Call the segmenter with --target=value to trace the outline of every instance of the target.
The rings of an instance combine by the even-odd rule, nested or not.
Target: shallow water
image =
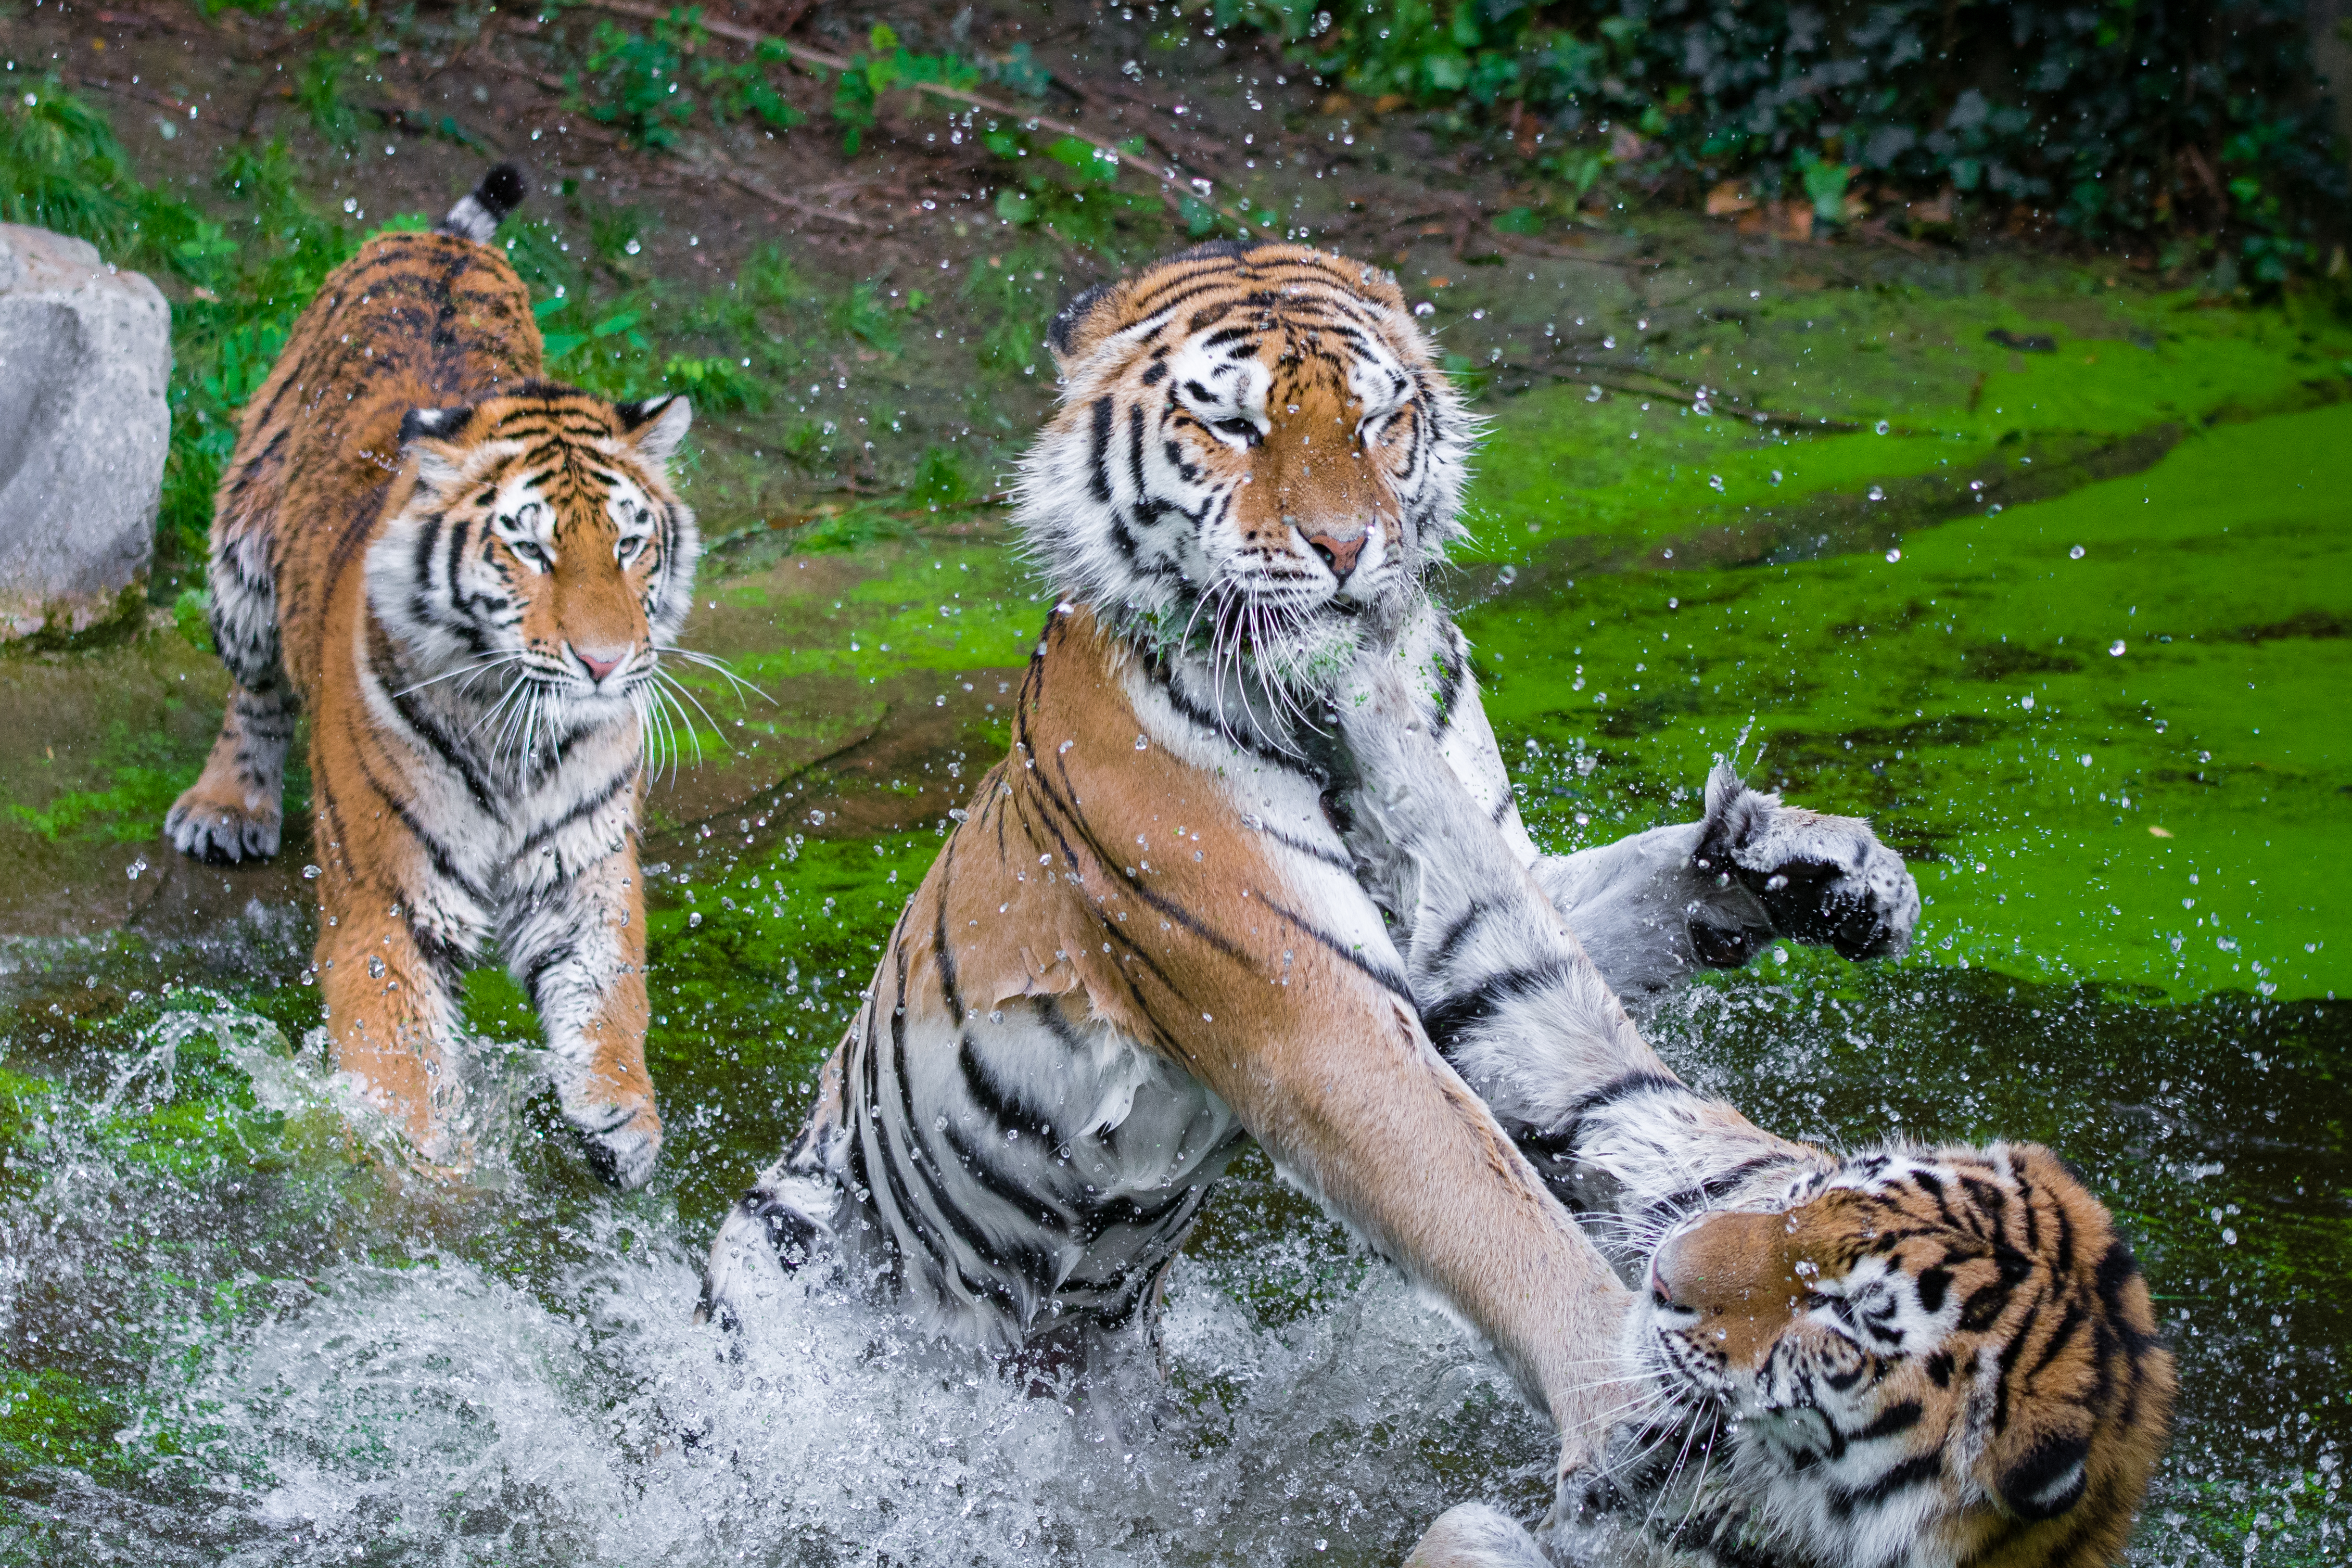
[[[967,1357],[907,1345],[885,1319],[816,1289],[740,1347],[688,1322],[717,1198],[676,1174],[626,1199],[595,1187],[539,1103],[506,1113],[489,1137],[491,1189],[465,1199],[401,1180],[335,1107],[325,1069],[264,1017],[188,991],[68,1019],[95,991],[20,983],[19,1031],[49,1019],[46,1049],[15,1051],[5,1203],[7,1553],[27,1563],[1023,1563],[1394,1562],[1433,1513],[1470,1495],[1538,1509],[1549,1438],[1452,1324],[1255,1167],[1224,1190],[1173,1281],[1161,1386],[1140,1359],[1089,1404],[1032,1396]],[[2352,1426],[2344,1394],[2347,1091],[2334,1070],[2352,1045],[2341,1007],[2223,1000],[2166,1008],[1946,969],[1853,971],[1804,963],[1706,987],[1654,1030],[1669,1060],[1776,1127],[1811,1138],[2037,1136],[2066,1151],[2126,1217],[2182,1358],[2183,1417],[2138,1555],[2150,1563],[2242,1554],[2246,1537],[2297,1559],[2342,1542],[2335,1462]],[[761,1080],[708,1057],[665,1089],[701,1125],[774,1127]],[[505,1060],[509,1082],[528,1082],[528,1052]]]
[[[902,1343],[887,1319],[819,1291],[740,1347],[690,1322],[701,1253],[726,1203],[785,1136],[951,806],[1003,746],[1002,691],[1043,607],[986,539],[782,562],[711,584],[698,632],[784,703],[714,710],[706,760],[656,794],[649,848],[656,1023],[649,1048],[670,1131],[656,1184],[616,1197],[588,1176],[519,1045],[486,1049],[481,1174],[463,1194],[416,1178],[349,1115],[315,1050],[298,836],[278,869],[199,881],[154,848],[151,820],[205,741],[204,664],[169,639],[9,671],[10,750],[111,682],[124,690],[122,736],[82,787],[19,791],[7,845],[23,910],[69,911],[0,951],[0,1553],[6,1563],[1394,1563],[1435,1512],[1471,1496],[1538,1511],[1549,1439],[1453,1325],[1248,1157],[1214,1201],[1175,1273],[1160,1371],[1141,1354],[1091,1401],[1031,1396],[976,1362]],[[2324,1561],[2344,1554],[2340,1455],[2352,1429],[2341,1282],[2352,1270],[2351,935],[2330,874],[2346,844],[2352,426],[2344,404],[2166,435],[2122,474],[2077,469],[2048,501],[1986,501],[1968,476],[2013,485],[2064,433],[1853,434],[1804,441],[1568,392],[1504,403],[1459,595],[1532,827],[1558,848],[1690,816],[1708,758],[1744,734],[1752,774],[1809,804],[1868,812],[1914,862],[1930,902],[1911,957],[1868,970],[1786,947],[1699,988],[1653,1025],[1667,1060],[1779,1132],[1840,1144],[2032,1136],[2065,1153],[2116,1207],[2152,1281],[2183,1364],[2181,1421],[2134,1555],[2140,1563]],[[2060,388],[2095,435],[2163,413],[2145,388],[2075,356]],[[490,1041],[531,1038],[518,992],[487,971],[468,982],[469,1019]],[[2196,416],[2271,383],[2225,353]],[[1892,522],[1853,488],[1869,483],[1905,505]]]

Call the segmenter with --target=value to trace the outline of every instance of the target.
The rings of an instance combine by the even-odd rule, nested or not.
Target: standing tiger
[[[1577,1365],[1615,1333],[1624,1297],[1592,1248],[1430,1040],[1398,952],[1342,839],[1324,705],[1375,628],[1441,674],[1424,710],[1490,820],[1533,862],[1457,633],[1422,586],[1456,528],[1471,423],[1391,280],[1361,264],[1287,244],[1195,248],[1072,301],[1050,332],[1064,382],[1059,410],[1024,464],[1018,512],[1024,538],[1064,601],[1052,612],[1019,693],[1011,754],[988,773],[896,927],[866,1001],[824,1073],[806,1129],[731,1212],[711,1250],[704,1310],[723,1321],[754,1319],[810,1256],[833,1250],[935,1332],[1010,1351],[1148,1326],[1174,1252],[1216,1178],[1246,1139],[1478,1329],[1561,1433],[1570,1462],[1608,1396]],[[1748,797],[1740,836],[1701,823],[1540,865],[1560,887],[1586,898],[1633,972],[1661,980],[1779,923],[1870,953],[1900,946],[1918,904],[1900,862],[1861,828]],[[1702,830],[1727,857],[1725,872],[1685,864]]]
[[[646,1065],[645,904],[635,857],[644,736],[662,650],[675,643],[688,612],[698,545],[693,517],[664,474],[691,417],[682,398],[617,404],[540,380],[542,347],[524,287],[488,239],[524,193],[519,172],[500,164],[431,232],[380,235],[326,280],[247,412],[217,499],[209,574],[214,638],[234,681],[221,730],[202,775],[169,811],[165,831],[183,852],[221,862],[272,855],[279,845],[284,762],[298,711],[308,708],[321,926],[315,959],[336,1059],[429,1161],[464,1161],[458,976],[491,939],[543,1019],[562,1109],[601,1173],[631,1187],[651,1173],[662,1134]]]
[[[1566,1561],[1634,1561],[1676,1549],[1717,1564],[1899,1568],[2087,1568],[2119,1557],[2166,1435],[2176,1380],[2143,1277],[2106,1209],[2055,1154],[2033,1144],[1888,1148],[1841,1157],[1763,1133],[1727,1104],[1693,1092],[1656,1057],[1504,837],[1490,829],[1430,737],[1399,663],[1368,658],[1358,700],[1339,704],[1359,864],[1395,916],[1409,980],[1429,1033],[1570,1207],[1603,1221],[1595,1228],[1635,1291],[1605,1383],[1623,1410],[1595,1469],[1573,1481],[1553,1522],[1555,1549]],[[1546,1561],[1526,1532],[1491,1509],[1469,1504],[1438,1521],[1411,1560],[1416,1568],[1539,1568]]]

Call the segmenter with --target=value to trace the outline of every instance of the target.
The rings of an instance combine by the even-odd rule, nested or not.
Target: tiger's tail
[[[489,169],[473,192],[459,200],[436,226],[436,232],[487,245],[501,221],[522,203],[529,188],[520,169],[512,162],[501,162]]]

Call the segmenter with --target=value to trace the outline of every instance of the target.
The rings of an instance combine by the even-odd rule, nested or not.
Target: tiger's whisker
[[[708,711],[691,691],[674,676],[666,672],[656,671],[656,677],[665,687],[691,705],[716,733],[724,733],[717,720]]]

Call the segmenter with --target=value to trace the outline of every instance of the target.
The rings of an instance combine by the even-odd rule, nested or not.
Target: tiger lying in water
[[[731,1212],[710,1253],[704,1311],[727,1322],[755,1318],[812,1255],[833,1253],[858,1277],[878,1277],[930,1331],[1009,1351],[1069,1344],[1150,1321],[1168,1267],[1213,1182],[1246,1138],[1485,1335],[1535,1402],[1559,1422],[1571,1465],[1609,1398],[1576,1371],[1590,1346],[1613,1337],[1624,1300],[1599,1255],[1431,1043],[1401,958],[1331,810],[1331,739],[1316,717],[1375,622],[1440,675],[1422,711],[1477,804],[1631,987],[1657,987],[1701,964],[1738,961],[1774,930],[1863,956],[1900,947],[1918,910],[1911,879],[1860,822],[1813,817],[1733,789],[1703,821],[1559,860],[1538,860],[1523,830],[1456,632],[1422,587],[1457,527],[1470,423],[1391,280],[1361,264],[1289,245],[1204,246],[1081,297],[1054,324],[1063,403],[1024,465],[1020,523],[1064,603],[1053,612],[1018,695],[1012,753],[987,775],[895,929],[867,998],[825,1071],[805,1130]]]
[[[299,708],[311,710],[310,764],[322,921],[315,955],[336,1061],[432,1162],[464,1163],[458,983],[463,968],[492,939],[543,1019],[562,1108],[600,1172],[632,1187],[651,1174],[662,1134],[646,1065],[645,917],[635,842],[645,734],[664,652],[683,628],[698,551],[693,517],[665,475],[691,418],[682,398],[619,404],[539,380],[542,346],[525,287],[489,238],[524,193],[520,172],[502,163],[432,232],[380,235],[325,280],[247,411],[218,496],[209,563],[213,636],[234,681],[220,733],[202,774],[169,810],[164,831],[183,853],[229,862],[278,851],[285,758]]]
[[[1762,1133],[1730,1106],[1686,1088],[1647,1047],[1594,967],[1431,742],[1400,664],[1368,658],[1359,701],[1339,704],[1360,865],[1398,923],[1408,977],[1432,1039],[1572,1208],[1611,1220],[1598,1230],[1636,1291],[1619,1342],[1620,1364],[1595,1377],[1630,1408],[1555,1516],[1554,1546],[1571,1559],[1641,1560],[1641,1547],[1678,1548],[1726,1564],[1836,1564],[1848,1568],[2094,1564],[2119,1556],[2166,1435],[2176,1378],[2137,1264],[2106,1210],[2058,1156],[2040,1145],[1894,1147],[1841,1157]],[[1411,1560],[1421,1568],[1539,1568],[1546,1561],[1525,1532],[1490,1509],[1470,1504],[1439,1520]]]

